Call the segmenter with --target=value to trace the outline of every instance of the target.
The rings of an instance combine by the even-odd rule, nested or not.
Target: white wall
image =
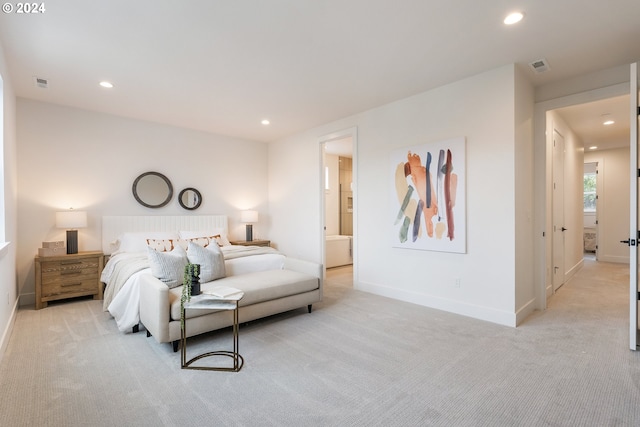
[[[2,159],[3,163],[4,193],[3,206],[4,230],[0,239],[10,243],[0,251],[0,361],[3,356],[9,340],[17,311],[18,293],[16,278],[16,257],[17,227],[16,197],[17,189],[16,143],[16,115],[15,96],[9,76],[3,49],[0,44],[0,74],[3,80],[2,87],[4,101],[2,106],[3,122],[0,126],[2,130],[3,142]]]
[[[536,286],[534,268],[534,244],[535,234],[533,225],[534,207],[534,153],[533,136],[534,90],[531,84],[520,69],[516,67],[515,82],[515,110],[514,114],[515,130],[515,219],[516,223],[515,260],[516,271],[515,290],[515,299],[516,323],[518,324],[532,312],[536,309]]]
[[[584,153],[584,162],[598,162],[598,186],[601,190],[598,195],[598,260],[603,261],[625,263],[629,263],[629,247],[619,242],[629,238],[629,214],[630,210],[629,201],[629,148],[620,148],[619,149],[605,150]]]
[[[269,145],[269,177],[270,205],[273,221],[271,235],[281,243],[282,248],[310,259],[321,260],[319,223],[318,140],[320,136],[354,126],[358,128],[357,174],[354,178],[357,193],[355,210],[357,229],[353,231],[358,243],[356,266],[356,288],[502,324],[516,325],[515,281],[516,191],[530,191],[531,179],[516,182],[515,124],[516,72],[514,66],[509,65],[308,131]],[[398,148],[443,140],[464,135],[467,146],[467,255],[391,248],[390,240],[391,218],[388,203],[392,180],[388,173],[390,152]],[[517,93],[527,92],[526,109],[521,109],[518,126],[531,126],[532,89],[521,90]],[[531,151],[531,131],[519,129],[518,138],[524,141],[523,154]],[[526,208],[517,225],[526,229],[523,235],[532,235],[532,225],[526,222]],[[460,279],[461,287],[454,287],[456,277]],[[291,172],[298,178],[294,181],[287,178]],[[526,162],[520,153],[518,166]],[[523,250],[525,254],[533,251],[531,246]],[[293,211],[301,213],[292,219]]]
[[[239,210],[252,208],[258,210],[260,221],[254,225],[254,238],[269,237],[267,231],[270,224],[267,195],[267,144],[229,138],[211,134],[22,99],[18,99],[17,106],[19,196],[18,201],[18,233],[20,237],[17,254],[18,282],[22,293],[21,304],[34,304],[34,272],[33,259],[42,241],[65,240],[65,231],[55,228],[55,212],[71,207],[88,211],[89,227],[79,230],[79,246],[81,250],[101,250],[101,216],[106,215],[186,215],[225,214],[229,216],[230,238],[244,239],[244,225],[239,222]],[[137,175],[147,171],[159,171],[173,181],[174,199],[164,208],[148,209],[137,203],[132,194],[132,184]],[[176,202],[179,190],[193,186],[202,193],[203,203],[197,211],[186,211]]]

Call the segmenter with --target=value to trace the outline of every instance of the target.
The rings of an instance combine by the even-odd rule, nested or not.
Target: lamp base
[[[252,224],[247,224],[246,227],[246,241],[253,241],[252,228]]]
[[[78,231],[76,230],[68,230],[66,231],[67,243],[67,254],[77,254],[78,252]]]

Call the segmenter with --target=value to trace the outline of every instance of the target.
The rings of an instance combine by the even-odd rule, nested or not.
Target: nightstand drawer
[[[41,297],[45,300],[49,299],[49,297],[58,297],[66,294],[91,293],[96,291],[96,284],[97,276],[92,276],[83,275],[67,279],[65,280],[58,280],[48,283],[42,283]]]
[[[51,262],[41,262],[42,281],[44,282],[53,281],[79,275],[92,275],[97,278],[99,264],[97,259],[85,259],[81,260],[74,260]]]

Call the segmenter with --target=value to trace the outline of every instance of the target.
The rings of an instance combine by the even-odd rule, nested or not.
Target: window
[[[594,166],[593,170],[588,170],[585,164],[584,181],[584,212],[596,212],[596,199],[597,201],[596,193],[597,171]]]

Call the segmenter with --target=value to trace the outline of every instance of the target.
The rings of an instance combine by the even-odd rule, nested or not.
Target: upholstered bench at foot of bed
[[[316,277],[290,270],[270,270],[233,276],[201,284],[201,291],[205,292],[219,286],[225,286],[235,288],[244,292],[244,296],[239,302],[239,308],[245,307],[266,301],[274,300],[293,295],[312,291],[318,288],[318,281]],[[171,320],[180,320],[182,287],[169,289],[171,309]],[[217,311],[215,310],[191,310],[186,313],[186,318],[201,316]]]
[[[206,290],[218,286],[227,286],[237,288],[245,292],[244,298],[240,301],[239,320],[241,324],[260,318],[307,306],[308,312],[312,312],[312,304],[322,300],[322,265],[305,261],[288,258],[283,270],[269,270],[226,277],[215,281],[201,284],[202,289]],[[172,342],[176,351],[180,336],[180,305],[181,287],[170,289],[151,275],[147,275],[141,287],[140,318],[147,331],[159,342]],[[191,310],[186,313],[188,337],[230,326],[233,322],[232,312],[211,310]]]

